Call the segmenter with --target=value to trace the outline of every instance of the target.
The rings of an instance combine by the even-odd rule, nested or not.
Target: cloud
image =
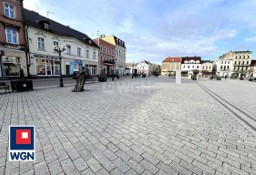
[[[214,37],[211,37],[215,40],[223,40],[233,38],[237,36],[237,34],[236,30],[232,29],[231,30],[229,29],[223,29],[218,31],[212,36]]]

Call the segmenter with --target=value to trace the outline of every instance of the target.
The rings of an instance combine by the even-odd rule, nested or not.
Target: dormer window
[[[49,30],[49,26],[48,23],[44,23],[44,28],[48,30]]]
[[[48,20],[44,20],[38,21],[37,19],[37,21],[44,29],[49,30],[49,24],[50,24]]]

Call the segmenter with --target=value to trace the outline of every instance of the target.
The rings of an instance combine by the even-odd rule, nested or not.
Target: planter
[[[33,84],[32,80],[14,80],[16,81],[11,81],[11,85],[12,91],[17,90],[19,92],[24,91],[33,90]]]

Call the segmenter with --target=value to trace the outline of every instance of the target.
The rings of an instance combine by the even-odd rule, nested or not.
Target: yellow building
[[[162,62],[162,66],[161,75],[169,75],[167,74],[171,73],[175,74],[173,73],[176,72],[176,70],[181,70],[181,64],[182,58],[180,57],[168,57],[163,61]]]

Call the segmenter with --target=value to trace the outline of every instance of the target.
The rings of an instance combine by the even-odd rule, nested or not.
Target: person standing
[[[20,68],[20,78],[23,79],[24,77],[24,72],[22,68]]]

